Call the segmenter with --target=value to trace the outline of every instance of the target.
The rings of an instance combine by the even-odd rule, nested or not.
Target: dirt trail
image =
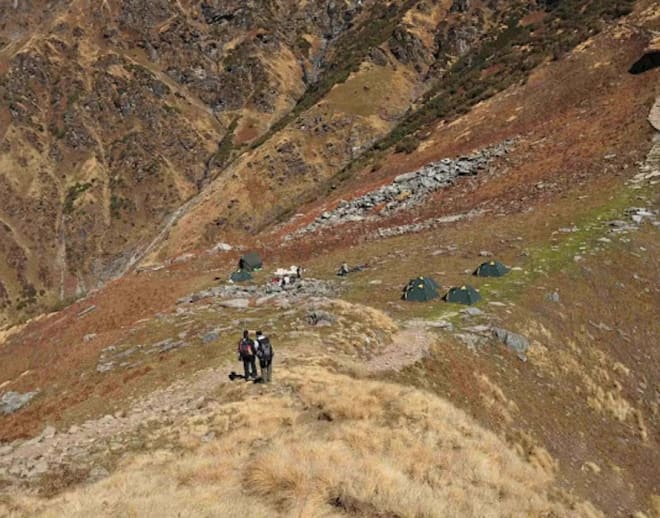
[[[36,482],[51,471],[67,464],[92,467],[94,455],[110,452],[120,453],[127,449],[126,441],[144,427],[169,425],[198,414],[212,401],[210,397],[220,385],[228,383],[228,372],[241,370],[237,363],[227,363],[220,366],[199,371],[187,379],[178,381],[164,388],[159,389],[135,402],[128,411],[110,414],[73,426],[67,431],[58,431],[48,425],[39,436],[26,441],[16,441],[0,448],[0,478],[5,478],[11,483]],[[369,372],[378,372],[401,369],[418,361],[427,354],[432,340],[424,326],[418,323],[408,323],[407,327],[394,336],[393,342],[366,363]],[[281,373],[285,373],[291,352],[285,349],[278,353],[278,362],[281,366]],[[318,359],[312,350],[306,357],[311,363]],[[300,355],[299,347],[295,354]]]
[[[54,427],[46,426],[40,435],[25,441],[18,440],[0,447],[0,480],[4,479],[11,483],[37,482],[39,478],[64,465],[80,466],[93,463],[92,456],[110,451],[120,453],[127,449],[127,439],[140,431],[142,427],[155,427],[169,425],[199,414],[205,406],[213,402],[212,395],[219,386],[229,382],[228,374],[232,371],[243,371],[239,363],[226,363],[220,366],[199,371],[188,378],[171,384],[137,400],[128,411],[110,414],[72,426],[68,431],[57,431]],[[289,357],[288,350],[278,352],[278,359],[284,370]],[[253,383],[247,383],[246,388],[252,387]],[[245,384],[240,380],[235,384]]]
[[[228,382],[228,375],[233,365],[225,365],[198,372],[188,379],[175,382],[166,388],[160,389],[141,399],[128,411],[89,420],[78,426],[72,426],[67,432],[58,432],[52,427],[46,427],[39,436],[23,442],[17,441],[6,446],[0,447],[0,477],[5,477],[15,482],[38,477],[45,474],[52,468],[65,463],[83,460],[94,453],[106,451],[109,445],[111,451],[120,451],[126,448],[120,443],[126,435],[139,431],[141,426],[162,424],[183,417],[194,415],[208,402],[206,398],[221,384]]]
[[[378,354],[369,360],[366,364],[368,372],[380,372],[390,370],[400,370],[419,361],[427,354],[432,342],[432,337],[428,334],[427,330],[421,323],[415,322],[409,322],[406,327],[396,334],[393,338],[393,342]]]

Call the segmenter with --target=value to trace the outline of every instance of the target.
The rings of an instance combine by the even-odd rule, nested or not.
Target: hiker
[[[350,273],[350,268],[349,268],[347,263],[343,263],[337,273],[338,276],[344,276]]]
[[[242,337],[238,344],[238,357],[243,363],[245,380],[248,381],[250,377],[255,378],[257,376],[255,360],[255,345],[253,340],[249,336],[249,332],[245,329]]]
[[[272,376],[272,362],[274,355],[272,346],[268,337],[264,335],[261,331],[257,331],[256,340],[256,354],[259,359],[262,381],[270,384]]]

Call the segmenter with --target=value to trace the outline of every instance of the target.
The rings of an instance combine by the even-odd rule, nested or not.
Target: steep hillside
[[[5,2],[0,8],[0,164],[1,228],[0,293],[4,322],[54,307],[59,307],[145,259],[166,258],[195,247],[255,232],[294,213],[300,200],[309,200],[351,173],[347,168],[368,150],[386,148],[398,142],[410,151],[419,138],[411,133],[438,117],[452,117],[524,77],[540,62],[557,57],[632,8],[627,0],[596,0],[583,9],[579,1],[527,3],[513,0],[482,3],[417,0],[317,2],[155,2],[107,0],[98,5],[80,0],[52,2]]]
[[[57,311],[0,331],[0,516],[660,516],[660,70],[650,57],[659,49],[660,12],[654,2],[545,2],[540,5],[398,2],[383,10],[374,3],[103,2],[120,59],[98,73],[122,79],[126,95],[141,91],[148,74],[171,89],[157,102],[183,134],[143,122],[137,108],[127,119],[92,119],[81,104],[73,109],[95,131],[94,171],[137,174],[138,164],[124,170],[100,135],[125,131],[129,123],[151,137],[126,142],[125,161],[149,149],[166,164],[180,192],[158,217],[145,217],[146,195],[137,182],[126,183],[125,197],[145,195],[138,209],[123,208],[97,238],[67,233],[66,247],[96,243],[80,263],[83,273],[62,277],[66,288],[134,267]],[[196,27],[183,41],[204,40],[208,26],[281,46],[276,53],[250,53],[287,86],[276,90],[277,111],[261,112],[253,102],[257,94],[224,111],[205,96],[204,81],[171,75],[194,60],[195,43],[182,56],[161,39],[173,27]],[[77,60],[54,53],[58,21],[88,17],[87,2],[50,2],[39,17],[29,17],[24,2],[0,8],[14,13],[11,24],[0,18],[2,64],[16,65],[20,47],[53,60],[44,83],[63,66],[65,82],[76,75]],[[16,251],[2,265],[15,317],[15,291],[37,267],[30,261],[47,260],[32,232],[17,233],[44,209],[18,218],[19,196],[0,206],[7,220],[2,243]],[[244,328],[269,334],[276,352],[272,385],[247,383],[227,375],[237,370],[235,343]],[[473,285],[482,300],[469,307],[435,299],[424,303],[401,300],[402,288],[415,276],[433,277],[443,295],[451,286]],[[63,226],[103,207],[98,181],[68,197],[63,189],[40,202],[61,213]],[[11,113],[5,136],[17,144],[0,159],[12,164],[30,121],[44,112],[28,102],[30,89],[13,87],[32,115],[19,125]],[[244,284],[226,281],[248,247],[263,253],[264,269]],[[275,268],[299,264],[304,278],[282,288],[273,284]],[[482,261],[500,260],[512,269],[503,277],[477,277],[472,274]],[[121,236],[126,246],[115,245],[125,258],[110,270],[102,258],[108,240]],[[191,152],[168,152],[167,141],[194,131]],[[254,22],[284,27],[283,34],[251,32]],[[288,47],[297,65],[284,73],[279,58]],[[334,274],[342,263],[362,266],[343,278]],[[72,158],[66,137],[51,141]],[[38,179],[26,183],[24,193],[37,196]],[[2,76],[6,88],[16,76],[11,71]]]
[[[290,217],[301,202],[317,198],[351,176],[363,161],[395,146],[397,151],[413,151],[419,142],[425,125],[439,120],[450,121],[499,91],[524,81],[536,65],[562,56],[566,51],[607,26],[607,22],[631,11],[631,4],[623,2],[592,2],[585,6],[578,2],[566,2],[560,6],[499,3],[478,5],[467,2],[454,2],[452,6],[419,2],[409,9],[389,40],[377,48],[370,62],[364,63],[314,105],[300,114],[262,146],[231,164],[232,181],[225,175],[219,177],[194,202],[173,228],[164,245],[166,257],[201,243],[207,243],[238,229],[254,234],[271,224]],[[383,163],[375,160],[374,170]]]
[[[335,43],[372,14],[374,2],[328,2],[326,6],[301,6],[296,2],[274,2],[265,8],[255,3],[126,2],[104,1],[99,6],[82,0],[44,3],[6,2],[0,8],[0,109],[2,257],[2,308],[10,311],[79,295],[129,266],[135,253],[178,208],[219,174],[235,147],[255,139],[290,111],[331,57]]]

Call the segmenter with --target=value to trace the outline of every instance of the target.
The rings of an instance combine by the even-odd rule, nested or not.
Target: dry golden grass
[[[356,355],[364,357],[373,355],[392,342],[392,337],[399,329],[397,325],[392,318],[382,311],[365,305],[352,303],[339,299],[325,299],[309,306],[314,309],[321,309],[329,312],[337,318],[336,324],[326,328],[316,328],[309,332],[310,338],[319,342],[319,337],[325,346],[351,356]]]
[[[501,388],[490,380],[485,374],[475,375],[478,386],[479,385],[481,397],[483,402],[487,407],[492,409],[501,416],[506,423],[512,423],[514,419],[514,415],[519,411],[518,407],[515,402],[507,398]]]
[[[156,433],[178,438],[185,454],[163,450],[126,460],[113,475],[92,485],[77,488],[52,500],[20,499],[4,510],[10,517],[27,515],[48,517],[129,516],[152,517],[177,516],[396,516],[409,517],[496,516],[588,516],[594,509],[588,506],[570,508],[548,495],[556,494],[551,471],[525,461],[495,435],[479,427],[473,420],[444,400],[425,392],[394,384],[354,379],[319,367],[280,368],[278,385],[260,389],[259,396],[246,384],[246,399],[228,404],[214,403],[204,414]],[[213,432],[216,438],[203,443],[201,435]]]

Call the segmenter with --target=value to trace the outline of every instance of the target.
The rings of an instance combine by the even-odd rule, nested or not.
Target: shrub
[[[409,135],[397,143],[395,147],[395,153],[404,153],[409,154],[415,151],[419,147],[420,141],[418,137],[414,135]]]
[[[68,189],[65,199],[63,210],[65,214],[71,214],[74,209],[74,204],[77,198],[86,191],[93,185],[89,182],[83,183],[76,182],[76,184]]]

